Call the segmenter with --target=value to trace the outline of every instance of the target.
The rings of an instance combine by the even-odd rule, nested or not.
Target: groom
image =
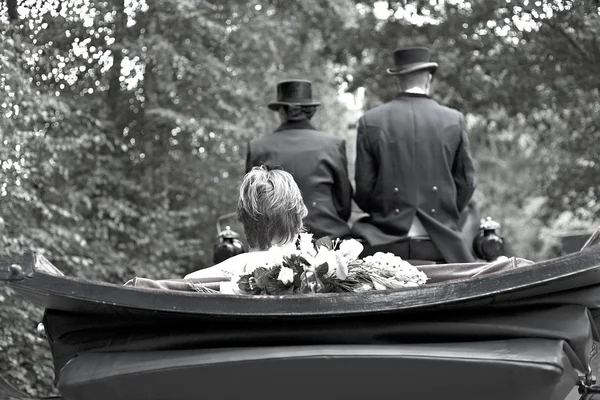
[[[430,61],[430,51],[424,47],[401,48],[394,52],[395,67],[386,71],[397,80],[399,94],[392,101],[368,111],[360,118],[358,125],[356,159],[356,190],[355,201],[370,217],[356,222],[353,227],[354,234],[365,239],[370,246],[382,246],[396,243],[395,247],[402,250],[401,257],[451,263],[473,261],[473,257],[458,228],[459,217],[471,198],[475,188],[475,173],[470,151],[464,116],[461,112],[439,104],[429,96],[431,80],[439,64]]]
[[[277,100],[267,106],[278,113],[282,124],[273,133],[254,139],[248,144],[246,171],[250,171],[255,166],[280,167],[292,174],[302,193],[304,202],[308,210],[308,216],[304,219],[305,228],[317,238],[328,236],[332,238],[346,238],[350,236],[350,230],[347,222],[351,212],[352,188],[348,175],[345,141],[341,139],[317,130],[310,122],[320,103],[312,99],[312,91],[311,82],[307,80],[290,80],[277,83]]]

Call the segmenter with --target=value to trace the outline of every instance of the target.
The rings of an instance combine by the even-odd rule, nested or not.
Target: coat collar
[[[408,92],[401,92],[395,97],[398,98],[410,97],[419,98],[430,98],[430,96],[426,95],[427,94]]]
[[[275,131],[275,132],[284,131],[282,130],[303,129],[316,130],[316,128],[307,120],[302,120],[300,121],[288,121],[281,124]]]

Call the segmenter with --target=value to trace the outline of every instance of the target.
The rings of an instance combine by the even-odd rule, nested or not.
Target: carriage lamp
[[[219,243],[214,248],[213,259],[213,263],[217,264],[229,258],[247,251],[244,245],[239,239],[239,234],[233,231],[230,226],[226,226],[225,229],[218,233]]]
[[[498,235],[496,231],[501,225],[490,217],[485,218],[487,219],[481,219],[480,230],[473,243],[473,248],[477,257],[486,261],[493,261],[504,254],[504,239]]]
[[[36,332],[37,336],[40,338],[46,339],[47,337],[45,328],[44,324],[40,322],[37,327]]]

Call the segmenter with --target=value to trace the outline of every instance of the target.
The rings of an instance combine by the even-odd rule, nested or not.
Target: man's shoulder
[[[263,134],[250,139],[248,142],[250,147],[260,147],[264,145],[267,145],[275,140],[278,140],[277,134],[273,133],[266,133],[268,134]]]
[[[374,107],[370,109],[363,114],[363,117],[367,117],[375,116],[388,113],[391,110],[404,107],[403,103],[397,99],[393,100]],[[458,110],[441,104],[432,98],[426,97],[419,97],[418,100],[421,101],[425,100],[425,102],[420,104],[427,106],[424,108],[432,108],[439,112],[443,113],[459,115],[462,113]],[[407,97],[406,100],[410,100],[413,98]]]
[[[289,130],[284,130],[264,135],[251,139],[249,142],[252,147],[267,145],[267,146],[272,143],[284,141],[300,141],[308,140],[312,142],[317,142],[323,145],[337,146],[345,141],[341,138],[329,133],[316,129],[291,129]]]
[[[361,118],[364,120],[370,119],[370,118],[379,116],[380,115],[385,114],[391,109],[395,106],[394,105],[393,101],[389,101],[391,102],[384,103],[374,107],[366,111]]]
[[[335,144],[339,144],[345,141],[344,140],[344,139],[327,132],[317,130],[313,132],[318,138],[322,138],[323,141],[328,143]]]
[[[439,107],[440,113],[444,113],[448,115],[448,116],[452,116],[458,118],[463,114],[458,110],[441,104],[440,104],[436,102],[438,109]]]
[[[456,109],[440,104],[436,100],[429,98],[418,98],[419,103],[418,107],[409,107],[406,102],[393,100],[375,107],[365,112],[361,117],[358,124],[368,131],[377,131],[386,127],[390,123],[394,124],[415,119],[421,120],[423,119],[441,121],[443,125],[455,127],[460,125],[463,117],[463,113]],[[406,101],[411,101],[409,97]]]
[[[269,136],[271,136],[271,134],[266,134],[268,135],[262,135],[254,137],[249,139],[248,142],[251,145],[255,145],[264,142],[265,140],[269,140]]]
[[[304,140],[308,141],[313,144],[318,144],[318,146],[324,149],[334,150],[338,148],[344,144],[344,139],[327,132],[315,129],[315,130],[303,132],[302,136]]]

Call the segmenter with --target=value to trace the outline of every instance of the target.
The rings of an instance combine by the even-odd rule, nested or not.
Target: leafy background
[[[1,0],[0,13],[0,260],[15,260],[28,250],[37,250],[68,275],[119,283],[135,275],[158,278],[179,276],[210,264],[217,216],[235,210],[236,189],[243,173],[247,140],[272,130],[278,121],[265,105],[274,97],[276,81],[299,76],[313,80],[315,94],[323,103],[314,121],[321,129],[347,139],[349,159],[353,163],[355,131],[352,127],[360,111],[347,109],[340,93],[365,94],[362,106],[367,108],[392,98],[395,84],[384,74],[396,46],[422,44],[430,46],[441,66],[435,78],[434,98],[467,114],[479,183],[475,198],[481,211],[500,221],[511,253],[536,260],[559,255],[562,232],[592,229],[597,222],[600,165],[597,160],[597,144],[600,139],[599,1],[417,0],[367,2],[358,0],[221,0]],[[5,287],[0,287],[0,374],[35,396],[54,393],[48,345],[33,334],[42,314]]]

